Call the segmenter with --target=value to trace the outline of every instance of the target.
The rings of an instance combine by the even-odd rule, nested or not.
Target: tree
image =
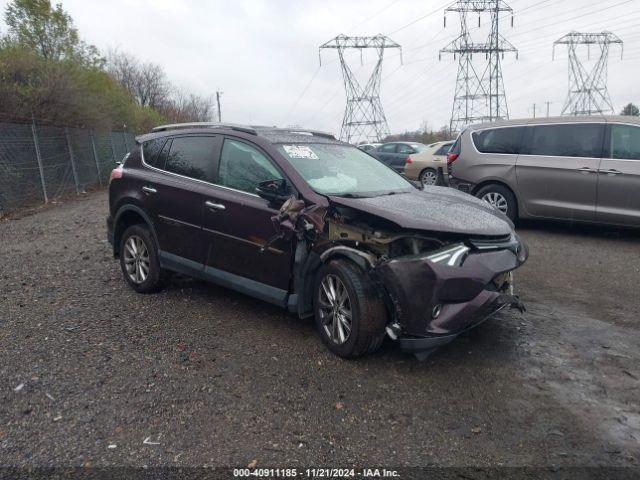
[[[628,116],[640,116],[640,110],[635,104],[631,103],[629,103],[629,104],[625,106],[621,112],[621,115]]]
[[[45,59],[57,61],[67,59],[71,59],[91,65],[99,65],[102,61],[96,48],[81,41],[77,31],[69,14],[64,11],[61,4],[52,7],[50,0],[12,0],[5,9],[5,22],[8,28],[8,40],[21,46],[35,51]]]
[[[180,92],[176,92],[172,98],[158,109],[168,120],[174,123],[189,122],[201,122],[210,121],[213,115],[213,101],[211,97],[204,97],[192,94],[186,95]]]
[[[106,66],[109,73],[115,79],[133,96],[140,106],[145,107],[158,108],[167,102],[170,92],[170,87],[166,75],[161,66],[151,63],[140,63],[136,58],[129,54],[116,51],[112,51],[108,54]]]
[[[171,86],[162,67],[152,63],[142,63],[132,55],[115,50],[108,53],[106,64],[106,68],[110,75],[127,90],[140,106],[155,109],[170,122],[178,123],[183,122],[210,121],[213,113],[213,103],[212,98],[185,93]]]
[[[120,129],[125,123],[129,131],[145,131],[159,123],[208,120],[212,113],[212,99],[179,92],[171,86],[162,67],[152,63],[141,63],[134,56],[112,52],[107,65],[95,47],[88,45],[81,40],[70,16],[58,3],[54,8],[49,0],[10,0],[5,10],[5,19],[8,29],[6,34],[0,38],[0,119],[21,122],[32,120],[52,125],[99,129]]]

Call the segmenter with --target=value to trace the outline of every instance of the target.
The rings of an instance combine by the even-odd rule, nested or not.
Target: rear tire
[[[420,174],[419,178],[422,186],[426,186],[437,185],[439,180],[437,170],[430,168],[425,168]]]
[[[507,216],[512,222],[516,222],[518,217],[517,204],[515,196],[507,187],[497,184],[491,184],[483,187],[476,192],[476,197],[480,198]]]
[[[330,351],[343,358],[354,358],[373,352],[378,349],[384,340],[387,314],[382,296],[367,275],[354,264],[346,260],[334,260],[322,266],[317,274],[314,292],[314,307],[315,319],[319,334]]]
[[[158,291],[165,285],[168,275],[160,267],[156,245],[149,229],[145,225],[137,224],[127,228],[121,237],[120,248],[120,265],[126,282],[138,293],[150,293]]]

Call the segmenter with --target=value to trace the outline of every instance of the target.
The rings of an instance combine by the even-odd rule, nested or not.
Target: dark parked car
[[[359,149],[323,133],[214,124],[165,126],[138,138],[136,146],[121,165],[112,172],[109,193],[108,237],[129,285],[141,294],[159,289],[170,272],[178,272],[226,286],[288,309],[302,317],[314,316],[320,335],[331,351],[340,356],[353,357],[376,350],[387,333],[406,350],[422,354],[449,341],[505,306],[522,306],[512,294],[511,272],[526,260],[528,253],[508,219],[480,200],[447,188],[433,187],[420,191],[398,174]]]
[[[369,152],[376,149],[377,148],[383,144],[377,143],[364,143],[359,145],[358,144],[358,148],[366,152]]]
[[[415,142],[390,142],[382,145],[375,149],[368,152],[386,165],[398,172],[403,172],[404,170],[407,159],[410,155],[426,151],[429,148],[423,144]]]

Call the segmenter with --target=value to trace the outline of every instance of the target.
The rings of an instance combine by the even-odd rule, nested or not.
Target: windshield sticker
[[[319,158],[313,150],[309,146],[303,145],[283,145],[284,149],[290,158],[305,159],[309,159],[318,160]]]

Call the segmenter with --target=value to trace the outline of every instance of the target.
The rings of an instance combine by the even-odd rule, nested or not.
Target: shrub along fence
[[[80,194],[90,187],[106,185],[117,160],[121,160],[134,145],[134,135],[127,132],[100,132],[82,129],[31,124],[0,123],[0,214],[25,206],[46,203],[59,196],[71,194]]]

